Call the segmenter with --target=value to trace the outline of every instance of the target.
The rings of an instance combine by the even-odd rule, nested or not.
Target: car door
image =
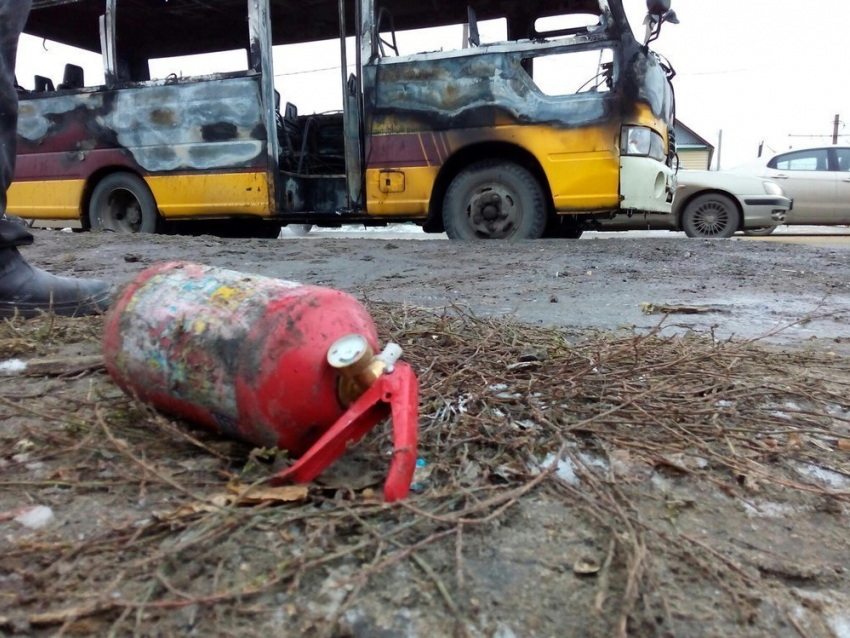
[[[836,176],[837,196],[836,200],[837,214],[840,219],[839,224],[850,224],[850,148],[837,148],[833,149],[834,155],[834,162],[833,166],[836,170]]]
[[[769,162],[765,176],[777,181],[794,201],[794,210],[788,213],[786,224],[829,224],[840,223],[836,205],[837,188],[834,173],[829,170],[829,150],[824,148],[791,152],[777,156]]]

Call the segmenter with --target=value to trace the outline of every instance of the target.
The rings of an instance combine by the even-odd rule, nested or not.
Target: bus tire
[[[689,238],[712,238],[723,239],[732,237],[739,229],[741,224],[741,215],[735,202],[725,195],[714,193],[708,193],[697,197],[688,203],[682,214],[681,227]]]
[[[111,174],[100,181],[93,191],[88,210],[88,216],[91,229],[124,234],[139,233],[155,233],[160,230],[161,220],[155,199],[146,183],[139,177],[131,173],[121,172]]]
[[[461,171],[451,182],[444,199],[442,215],[445,229],[449,238],[455,240],[495,239],[510,240],[539,239],[543,234],[547,223],[547,210],[543,190],[537,179],[525,168],[513,162],[502,160],[485,160],[473,164]]]

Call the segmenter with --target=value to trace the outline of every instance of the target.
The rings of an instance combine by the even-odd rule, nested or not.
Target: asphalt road
[[[749,237],[742,234],[735,235],[734,240],[832,246],[850,246],[850,227],[794,226],[778,228],[772,235],[765,237]],[[448,239],[445,234],[426,234],[414,226],[393,225],[387,228],[376,228],[364,229],[357,227],[350,227],[343,229],[315,229],[303,237],[295,237],[285,228],[280,238],[320,238],[399,239],[442,240]],[[658,238],[677,239],[686,239],[684,233],[657,230],[653,231],[601,232],[586,232],[581,240]]]
[[[507,316],[521,322],[561,326],[576,330],[650,329],[663,320],[669,330],[713,330],[718,337],[734,336],[749,338],[767,334],[774,343],[795,344],[820,342],[831,348],[850,348],[850,237],[829,235],[819,245],[801,245],[761,239],[756,241],[690,240],[680,234],[590,233],[580,241],[550,240],[511,243],[487,242],[414,241],[423,235],[393,229],[363,233],[319,231],[304,238],[284,237],[274,240],[228,240],[207,236],[196,237],[36,231],[36,244],[23,250],[33,263],[60,274],[103,277],[119,285],[153,263],[181,258],[261,275],[339,288],[374,300],[439,309],[454,304],[466,305],[481,316]],[[643,313],[643,303],[672,307],[672,315]],[[696,314],[680,314],[682,307],[698,307]]]

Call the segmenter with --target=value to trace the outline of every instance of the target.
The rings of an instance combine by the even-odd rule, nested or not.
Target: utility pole
[[[722,168],[721,160],[722,160],[723,131],[722,129],[721,129],[718,134],[717,157],[717,169],[719,172]]]
[[[838,143],[839,132],[840,122],[840,114],[836,114],[835,116],[833,134],[833,145],[837,145]]]

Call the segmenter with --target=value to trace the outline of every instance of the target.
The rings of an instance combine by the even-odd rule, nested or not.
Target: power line
[[[279,77],[290,76],[314,73],[318,72],[337,71],[341,70],[339,66],[335,66],[333,67],[328,67],[308,70],[279,73],[275,74],[274,77]],[[356,67],[355,63],[347,66],[348,69],[354,68]]]

